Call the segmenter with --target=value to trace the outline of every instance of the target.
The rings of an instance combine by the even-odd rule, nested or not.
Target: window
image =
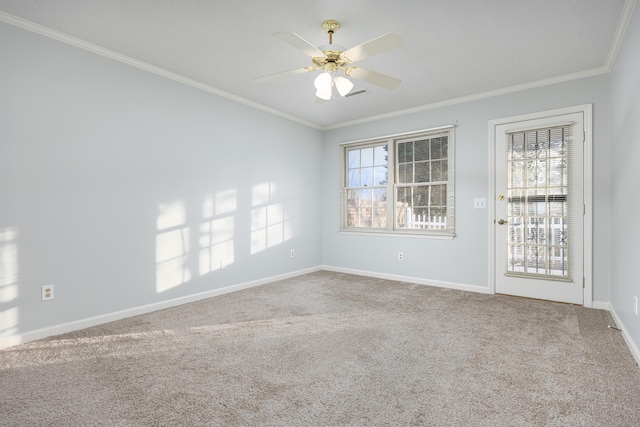
[[[453,126],[377,139],[343,144],[342,149],[343,170],[342,189],[342,230],[359,232],[436,235],[453,237],[454,233]]]

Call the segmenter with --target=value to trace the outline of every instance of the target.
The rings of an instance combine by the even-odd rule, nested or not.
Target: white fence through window
[[[447,226],[447,216],[432,216],[431,218],[427,215],[414,214],[411,208],[407,208],[406,213],[407,229],[424,229],[445,230]]]

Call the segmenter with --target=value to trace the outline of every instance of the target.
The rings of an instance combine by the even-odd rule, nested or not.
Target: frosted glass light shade
[[[331,74],[327,72],[323,72],[316,77],[314,81],[314,86],[315,84],[316,89],[320,90],[325,89],[328,87],[330,88],[332,83],[332,78]]]
[[[327,101],[331,99],[332,92],[331,91],[331,87],[330,85],[328,89],[321,89],[317,90],[316,95],[316,97],[321,98],[319,99],[327,100]]]
[[[331,74],[327,72],[324,72],[317,76],[315,80],[314,79],[314,84],[317,90],[316,95],[319,98],[326,100],[330,100],[331,96],[333,80]]]
[[[344,77],[340,76],[339,76],[334,79],[334,83],[338,92],[341,96],[344,96],[350,92],[354,85],[351,81]]]

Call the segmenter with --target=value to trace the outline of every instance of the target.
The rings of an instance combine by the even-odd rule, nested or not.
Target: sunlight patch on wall
[[[283,238],[285,242],[292,239],[298,235],[300,213],[299,200],[297,199],[293,199],[285,202],[284,205],[284,223]]]
[[[18,231],[16,227],[0,228],[0,338],[12,335],[17,333],[18,319],[18,307],[13,307],[4,309],[4,304],[10,304],[18,298]]]
[[[215,200],[214,213],[216,215],[221,215],[231,213],[235,211],[237,207],[237,199],[236,190],[230,190],[228,191],[216,193],[214,200]]]
[[[156,292],[160,293],[176,287],[190,280],[191,273],[188,267],[188,259],[190,244],[190,229],[186,225],[186,209],[183,201],[180,200],[158,206],[157,228],[159,232],[156,237]]]
[[[262,183],[253,187],[252,192],[251,235],[251,254],[255,254],[280,244],[294,237],[295,232],[293,224],[290,220],[290,214],[287,210],[291,205],[278,201],[279,197],[276,184],[272,183]]]
[[[200,235],[199,274],[203,275],[217,270],[224,269],[235,261],[234,249],[234,218],[231,214],[237,209],[237,194],[236,190],[230,190],[206,196],[203,205],[203,216],[207,221],[200,225]]]
[[[165,204],[160,204],[158,208],[157,227],[159,231],[180,226],[186,223],[186,209],[183,201],[180,200]]]
[[[252,188],[252,205],[253,207],[265,204],[269,202],[272,190],[271,183],[266,182],[256,185]],[[275,193],[275,185],[273,190]]]

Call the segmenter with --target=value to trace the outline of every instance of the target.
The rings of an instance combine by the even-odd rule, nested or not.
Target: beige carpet
[[[485,295],[327,272],[320,272],[22,345],[0,351],[0,426],[85,426],[210,425],[285,426],[458,425],[462,426],[553,425],[631,426],[640,423],[640,371],[619,332],[606,328],[613,323],[607,311],[509,297]]]

